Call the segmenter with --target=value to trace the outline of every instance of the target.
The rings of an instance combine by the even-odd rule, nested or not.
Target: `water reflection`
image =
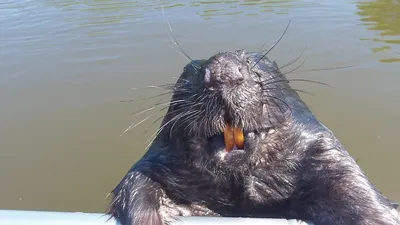
[[[268,13],[285,14],[289,13],[291,9],[312,4],[313,3],[296,0],[274,0],[270,1],[266,0],[247,0],[243,1],[235,0],[226,0],[219,1],[213,0],[187,1],[147,0],[130,1],[92,0],[77,1],[73,0],[42,0],[34,5],[42,5],[48,9],[59,10],[63,16],[59,16],[59,23],[71,23],[67,25],[77,28],[84,28],[84,31],[88,36],[109,34],[121,30],[116,27],[120,23],[131,24],[137,23],[139,19],[148,21],[155,20],[164,21],[160,18],[162,5],[164,5],[166,11],[171,10],[180,10],[167,13],[170,18],[176,15],[183,16],[189,18],[197,15],[206,20],[212,19],[216,17],[226,16],[230,17],[235,16],[251,16],[258,15],[262,13]]]
[[[376,0],[374,1],[358,2],[357,5],[358,10],[357,13],[361,18],[361,20],[365,26],[367,26],[369,30],[379,31],[379,37],[367,39],[366,37],[361,40],[371,40],[376,42],[383,43],[382,46],[371,49],[376,53],[381,52],[388,52],[393,54],[393,57],[382,59],[379,61],[384,62],[400,62],[400,58],[397,53],[399,50],[395,50],[395,48],[399,49],[400,39],[400,0]]]
[[[189,1],[169,1],[165,0],[133,1],[123,1],[117,2],[109,0],[93,0],[89,1],[59,0],[58,1],[44,0],[46,5],[62,9],[64,11],[73,11],[78,10],[87,12],[93,15],[97,15],[93,23],[115,23],[128,18],[143,18],[143,13],[153,10],[160,10],[163,3],[165,8],[166,9],[184,7],[199,7],[198,15],[207,19],[211,19],[216,16],[235,15],[256,15],[265,12],[275,12],[279,14],[288,13],[291,8],[313,4],[310,2],[305,2],[297,0],[275,0],[271,1],[265,0],[247,0],[243,1],[235,0],[215,1],[217,0]],[[74,18],[79,20],[84,18]]]
[[[144,5],[136,1],[118,1],[118,2],[106,0],[77,1],[71,0],[57,0],[59,1],[44,0],[44,4],[49,7],[54,7],[64,13],[67,21],[74,24],[80,28],[87,28],[86,33],[91,36],[94,35],[108,34],[115,30],[115,25],[124,22],[132,22],[136,19],[142,17],[141,9]]]
[[[263,13],[288,14],[292,9],[315,4],[311,1],[289,0],[247,0],[243,1],[235,0],[225,0],[220,1],[212,0],[190,1],[146,0],[131,1],[125,0],[121,1],[101,0],[86,0],[82,1],[68,0],[42,0],[34,5],[43,5],[48,9],[58,10],[63,15],[56,19],[61,24],[69,23],[63,26],[80,29],[83,28],[83,32],[89,36],[109,35],[116,32],[121,33],[121,29],[117,28],[123,23],[126,25],[132,25],[142,20],[149,21],[157,21],[162,22],[161,13],[161,8],[163,4],[166,11],[170,10],[172,12],[167,12],[169,17],[177,16],[187,18],[196,19],[196,16],[208,20],[223,16],[231,17],[242,16],[252,16],[259,15]]]
[[[233,0],[231,1],[197,1],[191,4],[191,6],[198,6],[203,8],[201,13],[198,14],[206,19],[211,19],[217,16],[226,16],[243,15],[247,16],[258,15],[261,13],[269,12],[273,12],[279,14],[285,14],[289,13],[290,9],[296,7],[308,5],[305,3],[300,1],[292,0],[275,1],[257,0],[249,0],[241,1]]]

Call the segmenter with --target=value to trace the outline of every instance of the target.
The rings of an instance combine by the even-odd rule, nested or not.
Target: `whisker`
[[[145,148],[147,151],[154,140],[155,140],[156,136],[152,136],[144,143],[147,143],[148,141],[148,143]]]
[[[291,89],[291,90],[301,93],[308,94],[312,96],[315,96],[316,94],[312,92],[306,91],[299,89]]]
[[[292,110],[290,106],[283,100],[277,97],[273,96],[266,95],[266,96],[264,97],[273,99],[278,100],[284,104],[290,111],[292,114]],[[278,103],[274,103],[278,106],[280,105]],[[283,113],[280,107],[279,107],[281,112]]]
[[[122,100],[119,102],[134,102],[147,100],[152,99],[163,96],[176,93],[187,93],[190,91],[186,89],[177,89],[175,90],[166,92],[156,95],[148,97],[138,99],[128,100]]]
[[[285,82],[283,83],[288,83],[293,81],[294,82],[306,82],[318,84],[323,85],[329,87],[334,87],[330,85],[322,82],[312,80],[304,79],[297,79],[299,78],[293,79],[283,79],[275,80],[275,78],[273,79],[267,79],[259,81],[261,82],[266,82],[267,84],[268,85],[276,83]],[[268,81],[271,80],[273,81]]]
[[[191,122],[187,125],[185,129],[188,129],[186,128],[190,127],[189,133],[192,133],[195,126],[191,124],[193,124],[197,121],[196,120],[192,120],[192,122]],[[195,115],[197,115],[203,113],[205,113],[204,110],[203,111],[199,111],[198,114]]]
[[[159,133],[161,133],[161,132],[164,128],[170,121],[168,121],[168,122],[163,125],[164,126],[159,127],[157,131],[147,139],[145,143],[149,143],[146,145],[146,149],[148,149],[149,148],[151,144]]]
[[[129,89],[132,91],[141,90],[152,89],[163,88],[168,87],[172,87],[176,84],[175,83],[171,84],[173,83],[169,84],[155,85],[145,85],[145,87],[134,87]]]
[[[298,66],[294,68],[294,69],[284,73],[281,75],[286,75],[290,73],[295,71],[305,64],[305,63],[308,58],[307,55],[305,59],[299,66]]]
[[[160,97],[164,95],[166,95],[176,93],[186,93],[190,91],[188,89],[180,88],[176,88],[176,89],[153,96],[137,99],[123,100],[119,101],[121,102],[133,102],[146,100],[155,98]],[[172,86],[171,90],[173,88]]]
[[[265,43],[264,41],[264,43],[259,50],[257,54],[259,54],[265,51],[262,50],[269,41],[268,39]]]
[[[124,135],[126,132],[134,128],[142,123],[151,117],[153,115],[151,115],[149,116],[137,123],[135,123],[135,122],[130,125],[121,135],[120,133],[120,136]]]
[[[173,105],[179,102],[185,101],[187,100],[177,100],[173,101],[162,101],[144,109],[138,112],[133,113],[132,115],[135,116],[142,114],[146,112],[148,112],[158,107],[166,105],[169,106],[169,105]],[[166,100],[168,99],[163,99]]]
[[[299,56],[295,59],[291,61],[285,65],[281,67],[279,67],[280,71],[283,67],[284,68],[291,65],[301,58],[301,57],[304,53],[306,48],[307,48],[307,45],[306,45]]]
[[[163,96],[171,94],[173,94],[173,91],[169,91],[171,92],[167,92],[160,94],[152,96],[139,99],[129,100],[122,100],[119,102],[134,102],[147,100],[152,99]]]
[[[300,59],[303,54],[304,54],[305,50],[307,47],[307,45],[306,45],[299,56],[295,59],[290,61],[290,62],[278,68],[280,71],[283,67],[284,68],[291,65]],[[274,72],[278,71],[274,68],[273,70],[265,71],[268,72]]]
[[[291,20],[289,20],[289,22],[286,27],[284,31],[280,37],[269,49],[258,61],[257,59],[257,62],[250,68],[253,69],[255,65],[256,65],[271,51],[280,41],[283,37],[287,31],[291,22]]]
[[[143,136],[149,129],[149,128],[162,119],[166,117],[164,116],[167,116],[173,113],[175,113],[179,111],[184,110],[184,108],[182,108],[180,109],[174,110],[165,114],[165,115],[159,117],[148,126],[143,133]]]
[[[160,134],[167,125],[175,120],[179,118],[179,113],[178,116],[173,117],[173,118],[168,121],[158,129],[158,131],[154,133],[149,139],[147,139],[145,143],[147,143],[150,139],[150,138],[155,137]],[[148,148],[151,143],[150,141],[149,146],[148,144],[146,148]]]
[[[298,71],[301,72],[309,72],[322,71],[333,70],[337,69],[341,69],[350,68],[358,66],[358,64],[354,64],[356,65],[343,66],[327,68],[315,69],[308,70],[304,71]]]
[[[183,126],[184,122],[188,122],[187,121],[192,119],[192,121],[184,128],[185,130],[190,126],[192,125],[190,124],[197,122],[197,120],[195,120],[196,117],[201,114],[205,115],[206,114],[204,110],[204,108],[203,110],[201,106],[200,109],[196,109],[190,116],[186,117],[178,127],[179,128],[182,124]],[[191,131],[190,129],[189,134]]]
[[[161,104],[155,104],[145,109],[138,112],[131,114],[134,116],[136,116],[152,110],[154,109],[159,105]]]
[[[315,96],[315,93],[310,92],[298,89],[288,88],[266,88],[261,90],[264,90],[262,91],[275,90],[285,90],[292,91],[292,90],[294,91],[303,93],[308,94],[314,96]]]
[[[292,70],[289,71],[281,74],[284,76],[296,70],[302,66],[303,65],[304,65],[308,57],[306,57],[304,61],[297,67]],[[280,77],[274,77],[263,80],[260,81],[263,82],[268,82],[268,84],[269,84],[273,83],[268,81],[270,80],[274,81]],[[278,80],[278,82],[288,82],[288,81],[284,79],[282,80]],[[266,73],[277,71],[275,69],[273,70],[266,71]]]
[[[188,127],[191,127],[191,130],[188,132],[191,133],[194,126],[191,125],[197,121],[193,119],[190,123],[188,123],[184,129],[186,130]],[[192,115],[186,118],[186,120],[188,120],[200,114],[204,113],[204,111],[197,111],[197,112],[192,114]],[[182,122],[181,126],[183,124]],[[182,121],[185,122],[187,121]]]
[[[190,115],[194,112],[197,112],[195,111],[188,111],[184,113],[177,119],[175,121],[170,128],[169,135],[170,133],[170,138],[172,138],[172,133],[173,129],[177,122],[181,120],[181,117],[182,118],[186,117],[190,117],[194,115]],[[183,121],[181,121],[181,124],[185,121],[184,119]],[[186,118],[187,121],[188,118]]]
[[[189,100],[190,98],[190,97],[187,99],[180,99],[172,101],[171,101],[169,105],[171,106],[175,106],[179,104],[180,105],[184,106],[189,105],[194,103],[194,102]]]
[[[146,128],[142,134],[142,135],[146,134],[150,127],[151,127],[157,123],[158,122],[166,116],[164,115],[163,115],[159,117],[154,121]]]
[[[161,119],[165,117],[174,113],[176,113],[182,110],[185,110],[185,107],[188,107],[192,105],[192,107],[193,107],[198,104],[202,104],[200,103],[196,103],[192,101],[188,100],[191,98],[196,96],[197,95],[193,95],[188,98],[189,99],[183,100],[177,100],[166,103],[163,105],[167,105],[166,106],[160,109],[160,112],[164,110],[169,108],[171,106],[179,105],[183,108],[173,110],[160,117],[147,127],[143,133],[144,134],[146,133],[149,128]],[[181,103],[182,102],[184,103]]]
[[[160,117],[155,121],[148,127],[146,129],[144,133],[146,133],[148,129],[158,121],[163,118],[167,115],[169,115],[173,113],[178,113],[183,110],[187,110],[188,109],[186,108],[190,106],[189,111],[194,107],[197,105],[203,104],[200,102],[194,103],[194,102],[186,100],[181,100],[186,102],[182,104],[179,105],[185,106],[184,107],[172,111],[161,117]],[[178,120],[180,115],[182,115],[183,114],[178,114],[178,115],[174,117],[167,122],[158,129],[146,142],[150,141],[147,146],[146,148],[148,148],[154,139],[167,125],[175,120]],[[189,99],[197,96],[196,93],[188,98]],[[197,98],[198,99],[202,96],[198,96]],[[164,108],[168,108],[168,105],[167,107]],[[151,141],[149,140],[152,139]]]
[[[163,1],[161,1],[162,5],[162,11],[164,19],[164,20],[167,24],[169,29],[168,34],[172,42],[178,47],[179,51],[191,64],[196,70],[200,69],[200,66],[194,63],[193,62],[193,61],[184,50],[183,50],[178,42],[174,36],[173,38],[172,32],[172,28],[166,16],[165,15],[164,9],[164,5]]]
[[[318,84],[323,85],[328,87],[332,87],[332,88],[334,87],[330,85],[322,82],[316,81],[305,79],[287,79],[290,81],[295,81],[306,82]]]
[[[203,105],[203,101],[205,97],[200,95],[200,96],[199,95],[195,101],[196,103],[191,105],[189,108],[189,106],[190,104],[187,105],[188,109],[187,110],[189,113],[194,107],[198,106],[202,106]],[[175,125],[176,121],[171,128],[170,131],[170,138],[172,134],[171,135],[172,130]],[[190,118],[194,116],[192,115],[191,115],[187,117],[186,120]],[[197,95],[193,95],[190,97],[194,97]],[[199,102],[200,97],[202,99]],[[180,123],[183,124],[183,123],[185,120]],[[198,111],[197,109],[195,112]]]
[[[196,94],[191,96],[186,100],[185,99],[186,103],[182,104],[179,105],[184,106],[188,106],[192,104],[195,104],[192,106],[195,106],[199,104],[202,104],[200,103],[194,103],[197,102],[198,99],[197,99],[194,101],[189,101],[190,98],[198,96]],[[160,111],[164,110],[170,107],[168,106],[165,107],[160,109]]]
[[[193,83],[189,80],[182,78],[175,78],[178,79],[182,79],[180,80],[190,83],[191,84]]]

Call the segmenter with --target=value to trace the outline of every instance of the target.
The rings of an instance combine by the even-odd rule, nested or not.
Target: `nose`
[[[241,84],[244,80],[244,77],[243,70],[240,66],[232,65],[227,65],[222,68],[212,69],[207,67],[204,71],[204,80],[206,87],[212,88],[216,88],[222,86],[232,86]]]

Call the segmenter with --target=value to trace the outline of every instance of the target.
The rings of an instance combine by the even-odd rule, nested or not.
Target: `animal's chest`
[[[293,193],[295,186],[294,182],[292,177],[281,175],[283,174],[265,173],[262,175],[258,174],[254,175],[253,174],[246,177],[244,184],[244,197],[254,205],[271,205],[275,203],[279,203],[287,201]]]
[[[270,177],[260,174],[252,174],[247,176],[237,177],[230,179],[226,177],[224,182],[212,182],[203,177],[197,177],[196,181],[189,179],[181,183],[179,189],[179,196],[164,195],[161,204],[160,210],[167,214],[171,214],[175,216],[243,216],[266,215],[270,212],[269,216],[274,216],[276,210],[285,206],[291,190],[287,187],[281,179],[279,182],[275,176]],[[176,188],[173,193],[178,193]]]

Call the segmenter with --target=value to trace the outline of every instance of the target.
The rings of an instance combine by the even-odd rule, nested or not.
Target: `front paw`
[[[301,220],[293,219],[287,221],[288,223],[288,225],[312,225],[309,223],[305,222]]]
[[[133,171],[128,173],[113,191],[113,198],[108,213],[120,222],[121,225],[167,225],[159,213],[160,203],[159,193],[162,191],[158,184],[153,181],[141,173],[139,172]]]

